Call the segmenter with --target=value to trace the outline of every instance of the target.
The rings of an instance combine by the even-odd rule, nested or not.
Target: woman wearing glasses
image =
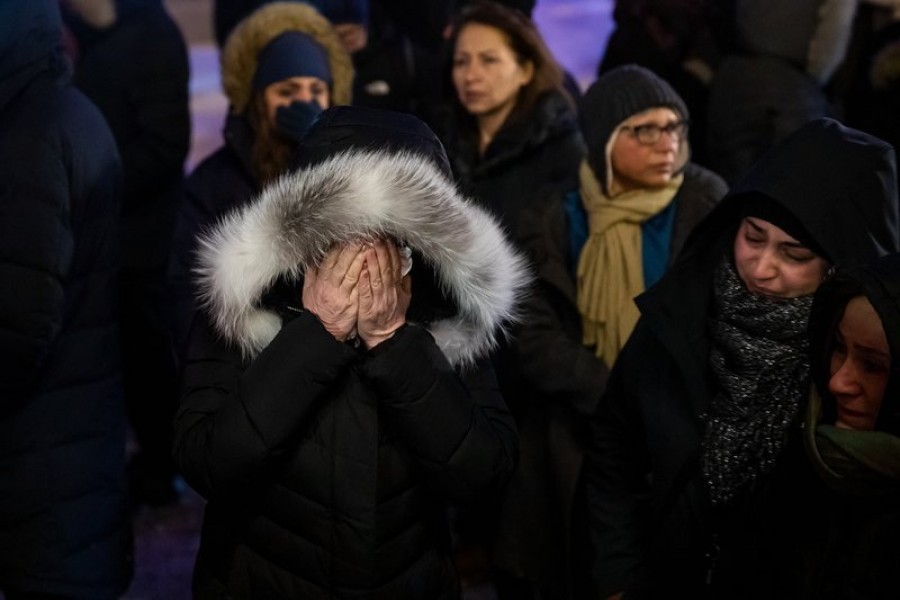
[[[599,78],[586,92],[580,110],[582,132],[588,147],[588,158],[580,165],[580,192],[567,198],[573,261],[577,263],[577,303],[583,326],[583,341],[609,369],[637,322],[638,312],[633,299],[656,282],[676,257],[688,234],[728,191],[723,180],[712,172],[689,162],[690,150],[687,139],[689,114],[685,103],[672,87],[649,70],[633,64],[615,68]]]
[[[809,390],[808,323],[813,294],[832,267],[871,260],[900,246],[894,150],[887,143],[826,118],[805,125],[770,151],[694,230],[675,263],[657,284],[636,299],[641,318],[618,357],[591,425],[584,477],[594,554],[593,575],[598,598],[735,597],[728,594],[712,594],[722,574],[720,558],[733,552],[722,535],[781,462],[786,439],[796,431]],[[766,597],[795,597],[773,588]]]

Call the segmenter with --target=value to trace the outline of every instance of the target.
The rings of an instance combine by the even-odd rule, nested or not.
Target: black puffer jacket
[[[37,0],[26,2],[4,2],[0,13],[0,175],[0,467],[0,588],[71,598],[116,598],[130,579],[130,519],[124,489],[125,420],[118,359],[116,284],[120,166],[114,141],[99,111],[67,83],[68,73],[58,46],[61,24],[55,0]]]
[[[306,139],[301,170],[266,189],[259,199],[217,228],[204,245],[200,286],[206,299],[208,320],[195,331],[186,368],[184,397],[176,422],[175,456],[188,482],[208,500],[194,590],[199,598],[459,598],[460,590],[450,558],[446,503],[478,500],[504,480],[517,460],[516,430],[490,369],[480,362],[512,312],[525,283],[521,262],[490,217],[461,198],[440,166],[443,151],[427,129],[408,127],[412,117],[347,107],[326,110]],[[408,323],[392,338],[368,352],[335,340],[312,313],[295,311],[301,296],[300,273],[333,243],[368,233],[381,232],[406,241],[413,250],[413,298]],[[410,146],[431,149],[434,160],[393,146],[387,136],[417,140]]]
[[[750,502],[734,511],[723,549],[714,583],[719,596],[738,600],[764,597],[796,600],[891,599],[900,595],[900,554],[896,551],[900,534],[900,374],[900,255],[893,254],[873,264],[843,270],[818,290],[810,323],[811,349],[816,385],[803,429],[794,431],[783,461]],[[886,375],[888,382],[874,432],[845,432],[838,438],[831,432],[825,442],[816,434],[817,426],[835,423],[836,400],[827,390],[835,329],[850,298],[863,294],[875,308],[887,338],[891,359]],[[842,439],[846,445],[840,454],[829,449],[829,439]],[[875,372],[882,368],[879,357],[870,352],[868,368]],[[853,456],[870,457],[854,465]]]
[[[184,355],[196,304],[195,297],[196,291],[192,283],[192,272],[196,261],[197,236],[212,226],[220,217],[245,204],[259,191],[258,184],[252,174],[250,158],[252,139],[252,134],[245,118],[241,116],[229,116],[224,131],[225,145],[208,157],[197,166],[186,181],[184,189],[184,198],[180,206],[175,225],[168,274],[169,291],[173,304],[173,337],[179,356]]]
[[[769,153],[692,233],[679,260],[658,284],[637,299],[642,316],[612,371],[604,397],[591,424],[591,444],[585,470],[593,543],[597,556],[593,573],[601,596],[626,590],[635,598],[643,591],[654,597],[676,588],[688,594],[702,586],[708,565],[703,556],[710,550],[708,514],[698,499],[696,482],[703,427],[702,417],[717,389],[709,364],[709,340],[707,324],[712,292],[712,273],[733,241],[745,194],[762,193],[780,203],[796,217],[813,239],[838,264],[866,260],[900,249],[894,151],[888,144],[824,118],[810,123]]]
[[[519,212],[533,202],[546,201],[556,193],[564,193],[577,188],[579,166],[585,152],[574,111],[569,102],[558,92],[550,92],[538,100],[531,114],[501,128],[482,156],[478,156],[477,145],[465,135],[466,128],[459,122],[444,136],[454,173],[465,191],[500,218],[507,229],[516,238],[516,219]]]

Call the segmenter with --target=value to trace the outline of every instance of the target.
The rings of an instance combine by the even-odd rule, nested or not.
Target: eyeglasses
[[[621,129],[628,132],[643,145],[652,145],[658,142],[663,132],[675,137],[680,141],[685,139],[689,125],[687,120],[673,122],[661,127],[655,124],[648,124],[633,126],[622,126]]]

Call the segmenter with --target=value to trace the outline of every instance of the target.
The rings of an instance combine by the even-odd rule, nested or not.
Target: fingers
[[[396,243],[392,240],[378,240],[373,247],[375,252],[380,280],[390,284],[395,285],[400,282],[401,262],[399,252]]]

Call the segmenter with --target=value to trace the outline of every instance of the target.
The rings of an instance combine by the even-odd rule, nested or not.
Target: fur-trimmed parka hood
[[[252,96],[252,82],[257,69],[257,60],[262,49],[278,36],[288,31],[297,31],[308,35],[323,47],[327,54],[333,82],[331,88],[331,105],[350,104],[352,96],[352,84],[354,73],[351,58],[342,45],[330,22],[313,7],[302,2],[273,2],[265,4],[239,23],[228,37],[221,54],[222,85],[233,113],[240,114],[246,110]]]
[[[490,350],[517,315],[517,306],[529,282],[524,259],[515,251],[492,216],[460,194],[442,164],[432,156],[417,137],[405,131],[380,144],[372,133],[382,112],[342,106],[325,112],[309,133],[309,155],[321,148],[315,140],[328,138],[335,131],[345,132],[341,137],[355,136],[358,142],[342,147],[338,141],[331,155],[277,180],[249,205],[226,218],[202,240],[198,268],[202,300],[219,335],[240,347],[246,356],[253,357],[273,339],[283,324],[278,312],[262,303],[264,296],[278,281],[288,281],[298,289],[306,268],[318,262],[332,244],[376,236],[389,236],[409,246],[413,252],[413,300],[407,317],[428,328],[452,365],[467,365]],[[436,294],[417,293],[416,280],[429,279]],[[366,123],[370,132],[348,126],[348,119]],[[415,140],[415,146],[396,146],[400,136]],[[393,121],[413,118],[386,112]],[[451,310],[438,310],[437,296]]]

